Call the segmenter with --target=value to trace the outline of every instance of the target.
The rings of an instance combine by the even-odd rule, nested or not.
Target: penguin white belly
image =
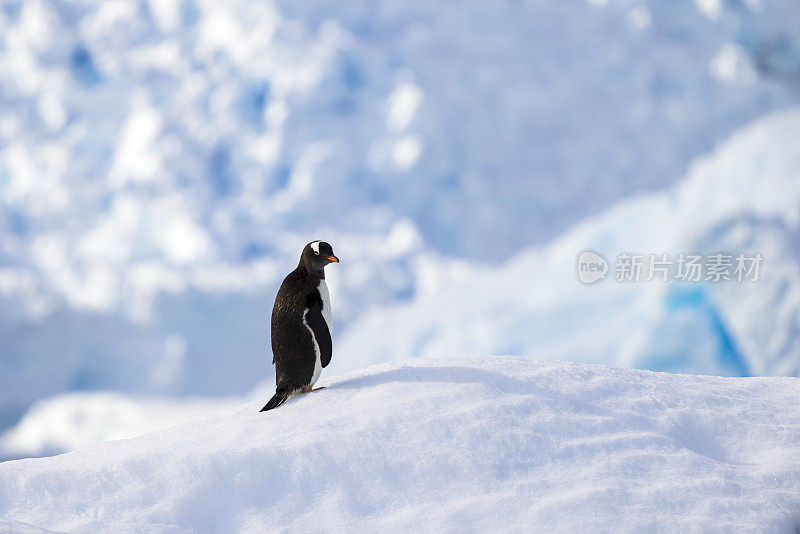
[[[315,339],[314,341],[316,353],[315,365],[313,375],[310,384],[312,388],[319,378],[321,374],[322,368],[320,356],[320,351]]]
[[[318,343],[312,329],[308,324],[306,320],[306,316],[308,312],[308,309],[306,309],[303,315],[303,323],[311,335],[312,341],[314,346],[315,354],[315,362],[313,374],[311,379],[310,386],[314,385],[320,377],[322,369],[321,358],[321,351]]]
[[[324,279],[321,279],[318,288],[323,303],[322,314],[328,328],[328,330],[332,338],[332,309],[330,304],[330,300],[329,291],[326,283]]]

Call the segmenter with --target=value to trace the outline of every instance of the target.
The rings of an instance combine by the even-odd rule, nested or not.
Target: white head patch
[[[311,243],[310,244],[310,245],[315,254],[319,255],[319,249],[320,241],[316,241]]]

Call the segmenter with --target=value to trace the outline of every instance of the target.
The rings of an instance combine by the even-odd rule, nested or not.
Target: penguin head
[[[329,243],[322,241],[313,241],[305,246],[302,252],[300,264],[304,266],[308,272],[315,273],[323,273],[323,268],[330,263],[338,263],[339,259],[334,255],[332,247]]]

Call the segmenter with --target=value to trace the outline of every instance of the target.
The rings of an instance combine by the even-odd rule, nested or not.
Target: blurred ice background
[[[85,443],[131,435],[229,406],[238,399],[266,396],[273,379],[267,326],[274,292],[308,240],[328,239],[343,262],[328,269],[335,314],[335,354],[329,374],[401,357],[515,353],[671,371],[727,375],[800,375],[800,110],[800,5],[794,0],[596,0],[476,2],[383,1],[369,2],[158,0],[3,0],[0,10],[0,459],[60,452]],[[574,270],[575,255],[587,246],[604,253],[761,252],[766,258],[761,281],[754,284],[578,284]]]

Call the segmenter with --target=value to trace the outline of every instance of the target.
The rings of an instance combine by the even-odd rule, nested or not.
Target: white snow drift
[[[129,396],[111,392],[83,392],[62,395],[37,402],[25,415],[21,421],[0,437],[0,462],[6,459],[57,454],[91,444],[132,437],[168,427],[179,423],[204,418],[219,411],[241,404],[245,400],[236,398],[191,398],[172,399],[155,397]]]
[[[725,378],[671,374],[516,357],[487,357],[449,360],[420,359],[382,365],[336,379],[320,392],[296,397],[277,410],[259,414],[260,400],[210,418],[132,439],[90,447],[56,457],[0,463],[0,525],[32,526],[69,532],[120,531],[177,532],[182,531],[265,532],[277,529],[347,531],[451,531],[455,529],[580,532],[595,531],[634,532],[762,529],[766,531],[787,531],[800,523],[800,382],[794,378]]]

